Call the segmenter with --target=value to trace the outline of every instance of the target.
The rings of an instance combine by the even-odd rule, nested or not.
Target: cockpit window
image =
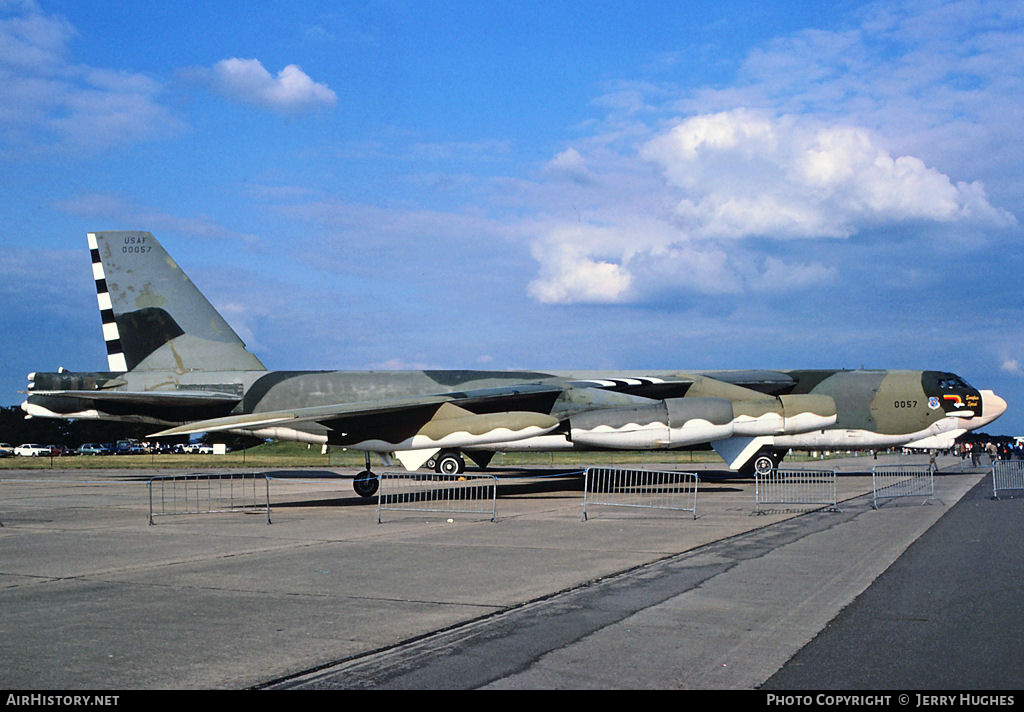
[[[977,392],[969,384],[956,374],[951,372],[931,371],[923,371],[922,376],[922,385],[926,392],[937,396],[948,395],[965,395],[969,393],[976,394]]]
[[[971,388],[967,383],[957,376],[953,375],[947,375],[939,380],[939,387],[944,390],[962,390]]]

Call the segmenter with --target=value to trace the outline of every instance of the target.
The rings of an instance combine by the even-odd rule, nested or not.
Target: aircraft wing
[[[446,393],[380,401],[346,403],[234,415],[197,421],[155,433],[153,437],[224,431],[249,431],[258,435],[261,430],[271,428],[299,428],[315,423],[335,431],[329,441],[333,444],[349,445],[362,444],[365,448],[383,451],[447,446],[452,447],[518,439],[552,431],[560,422],[548,413],[551,404],[566,390],[562,386],[540,385],[519,385],[456,393]]]

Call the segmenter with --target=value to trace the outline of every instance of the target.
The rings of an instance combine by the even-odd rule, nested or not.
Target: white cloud
[[[1018,142],[1024,114],[1019,98],[1024,92],[1022,17],[1019,5],[975,0],[932,1],[904,0],[863,4],[848,15],[837,15],[830,29],[808,29],[775,39],[748,52],[733,82],[678,93],[659,107],[683,116],[754,106],[780,115],[814,115],[831,123],[865,127],[883,136],[894,151],[916,157],[950,175],[986,176],[986,183],[999,204],[1020,212],[1022,185],[1015,154],[1002,148]]]
[[[65,64],[66,45],[76,34],[75,28],[66,20],[58,16],[44,16],[34,4],[24,4],[19,8],[12,5],[15,10],[21,10],[21,14],[0,20],[0,62],[7,67],[17,67],[33,73],[44,71],[59,71]],[[0,5],[0,11],[5,9]]]
[[[620,264],[598,258],[587,252],[593,249],[595,236],[583,234],[601,232],[600,228],[560,227],[548,235],[550,243],[535,242],[533,253],[541,265],[541,274],[527,286],[529,295],[541,303],[553,303],[594,302],[605,303],[622,301],[628,296],[633,277]],[[607,240],[609,235],[598,236],[596,240]]]
[[[1024,375],[1024,368],[1017,359],[1007,359],[1000,365],[1001,370],[1012,375],[1018,375],[1016,376]]]
[[[546,165],[546,170],[552,175],[565,178],[578,183],[586,183],[594,180],[584,158],[575,148],[570,147],[557,155]]]
[[[161,138],[179,133],[185,125],[158,102],[157,98],[163,87],[159,83],[141,74],[116,71],[73,63],[68,58],[68,45],[78,32],[64,17],[43,14],[32,2],[19,6],[10,6],[17,14],[0,19],[0,86],[4,87],[4,101],[0,102],[0,154],[24,158],[35,154],[97,151],[116,146]]]
[[[337,100],[336,94],[324,84],[315,82],[296,65],[292,64],[279,71],[274,78],[257,59],[230,58],[218,62],[213,69],[213,85],[218,91],[237,100],[281,111],[297,111],[324,106],[333,106]]]
[[[765,293],[778,294],[827,285],[838,278],[836,268],[813,262],[790,262],[774,257],[761,258],[757,253],[712,241],[690,239],[667,223],[637,220],[626,227],[604,227],[582,224],[556,224],[541,232],[530,249],[539,266],[538,276],[528,284],[528,294],[538,302],[550,304],[594,303],[626,303],[658,300],[665,296],[687,293],[716,297]]]
[[[873,230],[927,224],[949,227],[943,237],[957,234],[962,227],[998,229],[1016,224],[1013,215],[990,205],[980,183],[957,182],[914,156],[893,156],[874,133],[854,125],[831,125],[815,119],[739,109],[684,118],[640,142],[638,150],[611,155],[604,144],[564,150],[544,167],[563,199],[572,199],[574,220],[552,220],[537,230],[530,251],[539,264],[538,274],[528,287],[529,296],[543,303],[618,303],[649,300],[680,292],[713,295],[759,294],[767,284],[777,293],[825,286],[840,279],[839,268],[813,260],[789,260],[743,241],[747,238],[776,241],[846,238]]]
[[[854,126],[826,124],[797,116],[775,117],[742,109],[688,118],[645,144],[640,155],[660,167],[678,197],[673,219],[691,234],[717,238],[764,236],[776,238],[846,237],[872,226],[922,220],[943,223],[974,220],[996,228],[1014,224],[1014,216],[989,206],[980,185],[957,183],[914,156],[892,156],[869,130]]]

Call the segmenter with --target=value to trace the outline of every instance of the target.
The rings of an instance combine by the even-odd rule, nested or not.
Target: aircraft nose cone
[[[1004,413],[1007,408],[1007,402],[990,390],[980,391],[982,398],[982,416],[986,423],[994,420]]]

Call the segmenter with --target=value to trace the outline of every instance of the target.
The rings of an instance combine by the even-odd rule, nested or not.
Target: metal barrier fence
[[[496,509],[497,495],[497,476],[477,474],[447,475],[438,474],[422,475],[399,473],[384,473],[377,476],[379,482],[377,515],[378,525],[382,520],[382,511],[429,512],[448,514],[463,514],[488,515],[492,522],[497,521]]]
[[[147,484],[149,499],[149,524],[153,526],[155,517],[236,512],[248,512],[265,511],[267,524],[270,524],[269,478],[264,475],[224,474],[195,474],[165,476],[150,479]],[[259,496],[262,488],[264,497]]]
[[[993,498],[998,499],[999,491],[1012,490],[1024,490],[1024,460],[997,460],[992,462]]]
[[[776,469],[766,474],[755,474],[755,512],[761,513],[763,505],[771,505],[788,507],[795,506],[810,506],[816,509],[827,508],[833,511],[838,511],[836,488],[836,471],[808,470],[780,470]]]
[[[588,506],[607,506],[673,510],[692,512],[695,520],[699,479],[696,473],[596,467],[589,467],[584,470],[584,492],[582,520],[586,522]]]
[[[877,509],[879,500],[918,496],[925,498],[925,502],[934,495],[934,467],[930,465],[893,465],[891,466],[875,466],[872,470],[873,500],[873,508]]]

